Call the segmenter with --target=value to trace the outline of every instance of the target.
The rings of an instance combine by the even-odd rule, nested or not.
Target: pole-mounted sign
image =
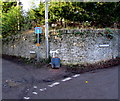
[[[40,27],[35,27],[35,33],[37,34],[41,34],[42,32],[42,28]]]
[[[42,32],[42,28],[40,27],[35,27],[35,32],[37,35],[37,42],[36,46],[38,47],[37,50],[37,60],[39,63],[39,56],[40,58],[39,53],[39,49],[40,43],[39,38],[40,40],[40,35]]]

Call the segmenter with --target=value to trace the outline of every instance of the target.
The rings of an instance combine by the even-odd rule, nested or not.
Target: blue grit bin
[[[60,58],[56,57],[53,57],[51,60],[52,69],[53,68],[59,68],[60,66]]]

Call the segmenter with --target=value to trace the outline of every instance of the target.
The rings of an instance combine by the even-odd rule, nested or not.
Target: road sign
[[[35,27],[35,33],[38,34],[42,33],[42,28],[40,27]]]
[[[40,43],[38,43],[35,45],[39,47],[40,45]]]
[[[40,57],[39,50],[40,42],[39,38],[40,40],[40,35],[42,32],[42,28],[40,27],[35,27],[35,32],[37,35],[37,45],[36,43],[37,49],[37,62],[39,62],[39,55]]]

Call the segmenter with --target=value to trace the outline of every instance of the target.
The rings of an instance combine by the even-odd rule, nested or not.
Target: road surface
[[[29,65],[26,66],[19,64],[14,63],[10,61],[6,60],[3,59],[2,68],[3,69],[2,76],[3,80],[2,85],[3,92],[2,90],[3,98],[4,99],[118,99],[118,66],[112,68],[95,70],[95,71],[83,73],[84,74],[76,74],[68,73],[63,70],[54,70],[46,68],[37,69]],[[48,77],[52,77],[50,78],[48,80]],[[57,79],[52,79],[52,78],[56,78]],[[63,77],[64,75],[64,78],[61,78]],[[58,78],[56,77],[59,76]]]

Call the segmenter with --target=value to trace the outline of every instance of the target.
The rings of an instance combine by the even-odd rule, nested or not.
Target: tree
[[[22,11],[20,6],[14,6],[14,5],[9,7],[9,9],[4,9],[4,7],[6,7],[6,3],[2,3],[4,4],[3,5],[5,4],[5,6],[3,6],[3,8],[2,13],[3,11],[2,16],[2,36],[5,37],[9,36],[13,34],[17,34],[18,30],[18,19],[20,23],[19,24],[20,27],[22,27],[22,24],[24,19],[23,18]],[[7,4],[8,7],[9,3],[9,1]]]
[[[11,6],[16,6],[17,4],[17,2],[3,2],[2,7],[2,13],[6,13],[13,7]]]

